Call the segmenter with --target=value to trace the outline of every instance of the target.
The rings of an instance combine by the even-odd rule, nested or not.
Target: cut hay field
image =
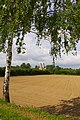
[[[55,112],[56,110],[58,114],[59,112],[63,115],[65,111],[66,115],[68,111],[69,114],[71,112],[70,116],[71,115],[77,115],[78,117],[78,113],[80,116],[80,76],[76,76],[58,75],[43,75],[41,76],[25,76],[15,77],[11,77],[10,84],[10,92],[11,102],[14,103],[22,105],[32,105],[36,107],[41,107],[39,108],[45,109],[50,112],[52,112],[53,107]],[[2,96],[2,89],[3,79],[1,76],[0,81],[0,96]],[[69,111],[72,110],[74,111]],[[67,109],[67,112],[66,111]]]

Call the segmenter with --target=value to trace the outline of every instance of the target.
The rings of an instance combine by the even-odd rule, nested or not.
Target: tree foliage
[[[31,24],[34,4],[35,0],[34,1],[33,3],[32,1],[32,5],[30,1],[31,0],[22,0],[24,1],[20,0],[0,0],[0,45],[1,51],[4,47],[5,49],[6,41],[12,33],[14,39],[15,37],[17,38],[16,42],[18,54],[19,53],[21,52],[21,48],[24,43],[22,43],[24,38],[24,36],[26,33],[27,32],[31,29]]]
[[[56,67],[54,69],[52,65],[48,65],[47,64],[46,69],[45,71],[39,70],[39,68],[33,68],[27,69],[29,68],[23,68],[20,66],[13,67],[12,65],[11,70],[11,76],[21,76],[34,75],[46,75],[49,74],[47,75],[52,74],[57,74],[61,75],[59,74],[66,75],[80,75],[80,69],[76,69],[66,68],[62,68],[58,66],[54,66]],[[3,77],[4,75],[5,68],[0,67],[0,77]]]
[[[61,52],[65,52],[68,53],[68,51],[72,50],[76,50],[76,45],[79,41],[80,37],[80,6],[80,1],[78,0],[60,0],[43,0],[41,1],[37,1],[36,7],[35,10],[35,27],[37,30],[39,34],[39,40],[44,37],[44,39],[49,39],[51,43],[51,54],[55,57],[57,57],[57,55],[61,55]]]
[[[21,68],[25,68],[30,69],[31,67],[30,63],[25,64],[27,63],[22,63],[20,66]]]
[[[66,50],[66,52],[73,49],[76,50],[76,43],[79,41],[80,37],[80,1],[78,0],[55,0],[14,0],[0,0],[0,47],[1,51],[5,49],[6,44],[6,40],[8,40],[10,34],[12,34],[14,39],[16,37],[17,52],[20,53],[22,48],[24,51],[24,45],[23,40],[26,33],[32,31],[36,33],[38,38],[38,45],[40,41],[40,39],[44,38],[45,39],[50,39],[51,45],[51,54],[55,56],[60,55],[62,51]]]

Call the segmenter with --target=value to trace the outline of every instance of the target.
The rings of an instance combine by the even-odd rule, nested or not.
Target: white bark
[[[10,102],[9,91],[9,86],[10,76],[10,72],[11,68],[10,70],[11,66],[12,54],[12,37],[9,37],[8,42],[7,56],[6,61],[5,75],[3,87],[3,97],[5,101]]]

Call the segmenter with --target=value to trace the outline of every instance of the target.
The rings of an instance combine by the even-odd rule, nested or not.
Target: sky
[[[26,43],[25,48],[26,46],[26,53],[24,54],[17,54],[16,50],[15,41],[14,39],[13,48],[13,53],[12,62],[12,66],[21,65],[23,63],[30,63],[32,67],[35,67],[35,65],[38,65],[39,67],[40,63],[45,63],[45,65],[51,65],[53,61],[52,62],[52,58],[49,53],[50,53],[50,44],[49,42],[45,40],[41,40],[41,46],[37,46],[36,44],[37,40],[35,39],[35,35],[31,33],[29,35],[28,33],[25,37],[24,42]],[[62,54],[62,55],[61,59],[59,56],[56,61],[56,67],[57,65],[64,68],[80,68],[80,42],[77,46],[77,56],[72,55],[72,53],[70,53],[67,55]],[[2,67],[6,65],[6,54],[0,53],[0,67]]]

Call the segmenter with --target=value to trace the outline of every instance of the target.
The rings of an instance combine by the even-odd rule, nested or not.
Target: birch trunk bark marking
[[[12,37],[9,37],[8,42],[7,56],[6,61],[5,75],[3,87],[3,97],[5,101],[10,102],[9,89],[10,73],[11,67],[12,53]]]

